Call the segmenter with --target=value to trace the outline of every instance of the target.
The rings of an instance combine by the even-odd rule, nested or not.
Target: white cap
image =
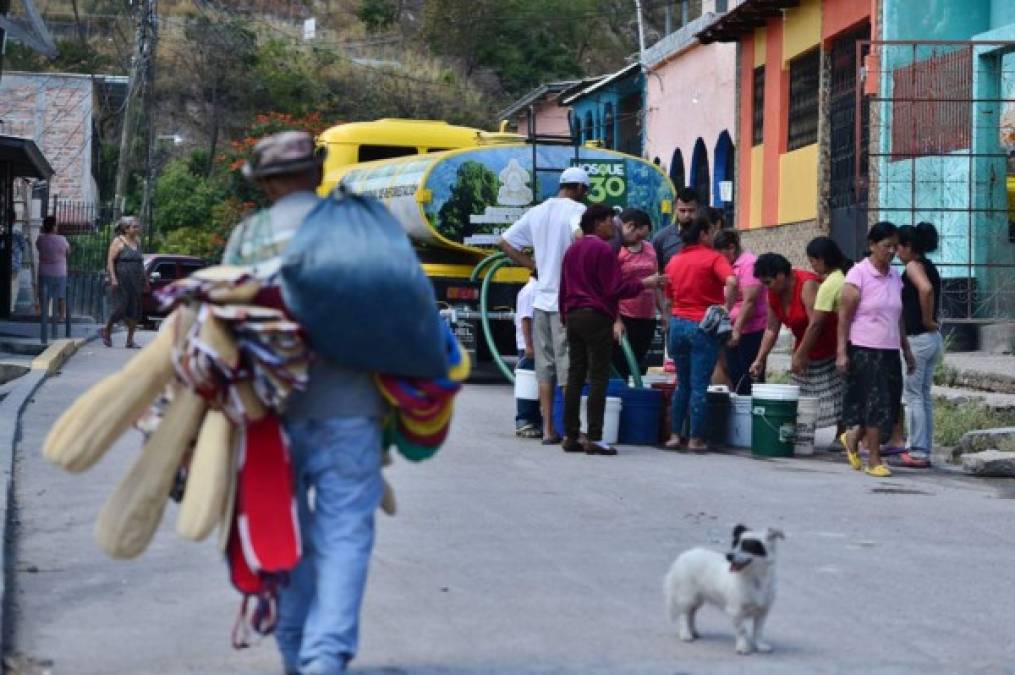
[[[560,184],[581,184],[587,187],[590,185],[589,177],[585,170],[579,167],[571,167],[564,170],[560,177]]]

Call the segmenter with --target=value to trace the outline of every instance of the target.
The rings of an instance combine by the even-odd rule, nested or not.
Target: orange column
[[[755,50],[753,33],[740,42],[740,65],[739,128],[737,188],[735,197],[737,202],[736,215],[736,228],[747,229],[751,226],[750,219],[751,214],[752,152],[753,100],[753,75]]]
[[[762,206],[762,224],[766,226],[778,224],[778,218],[780,174],[780,155],[786,148],[788,93],[788,76],[782,68],[783,35],[782,18],[768,20],[766,31],[766,58],[764,104],[764,143],[763,158],[764,174],[762,178],[763,193]]]

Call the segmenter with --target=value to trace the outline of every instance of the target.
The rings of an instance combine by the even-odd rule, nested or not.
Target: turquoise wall
[[[883,0],[883,40],[965,40],[976,34],[989,30],[991,26],[992,0]],[[996,5],[1003,0],[995,0]]]
[[[998,28],[1009,25],[1015,24],[1015,1],[1011,0],[993,0],[991,4],[990,23],[991,28]]]
[[[620,102],[633,93],[640,93],[642,101],[638,111],[644,111],[644,77],[638,72],[637,74],[611,83],[600,90],[595,91],[574,101],[570,107],[581,126],[583,142],[590,140],[604,140],[606,135],[605,125],[606,109],[608,104],[613,108],[613,135],[615,148],[622,151],[627,140],[621,137]],[[591,138],[586,138],[584,122],[587,113],[591,113],[594,121],[594,131]],[[640,137],[637,141],[638,151],[630,154],[640,155],[644,144]]]
[[[876,159],[878,218],[905,225],[927,220],[938,226],[942,245],[932,257],[941,267],[942,276],[952,278],[976,278],[978,317],[1015,316],[1015,307],[1005,291],[1015,276],[1015,244],[1008,241],[1006,170],[1005,154],[1010,148],[1001,147],[998,125],[1003,104],[982,99],[1008,99],[1015,106],[1015,77],[1003,70],[1015,66],[1015,54],[1000,44],[974,47],[973,97],[981,100],[971,104],[972,145],[947,156],[894,160],[885,156]],[[884,0],[882,22],[885,40],[1015,40],[1015,0]],[[881,97],[889,101],[875,102],[879,153],[891,153],[893,72],[914,62],[939,56],[960,46],[903,46],[884,45],[882,49]],[[991,268],[985,265],[1013,266]]]

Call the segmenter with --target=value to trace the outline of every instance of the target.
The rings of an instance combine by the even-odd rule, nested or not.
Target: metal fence
[[[1015,320],[1015,134],[1015,42],[861,41],[856,47],[856,65],[866,80],[856,99],[857,113],[869,105],[869,140],[857,128],[855,158],[863,156],[861,144],[868,142],[869,168],[856,161],[856,186],[868,194],[868,224],[881,220],[914,225],[925,220],[937,226],[940,236],[939,250],[929,256],[942,273],[942,315],[953,322],[978,323]]]
[[[67,301],[70,310],[73,315],[91,317],[97,321],[102,321],[106,314],[108,289],[105,270],[108,249],[114,235],[113,210],[111,205],[63,199],[56,197],[50,200],[49,213],[56,217],[59,232],[66,237],[72,249],[68,263]]]

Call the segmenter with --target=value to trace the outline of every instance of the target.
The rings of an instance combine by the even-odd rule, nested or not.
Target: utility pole
[[[144,88],[144,107],[145,129],[147,145],[145,179],[140,218],[144,240],[145,250],[151,249],[154,233],[153,196],[156,167],[156,145],[157,141],[155,119],[154,94],[155,70],[155,52],[157,44],[157,15],[156,0],[148,0],[151,8],[149,34],[149,55],[146,61]]]
[[[145,88],[147,69],[153,57],[153,32],[155,25],[155,0],[138,0],[136,34],[122,125],[113,205],[114,219],[118,219],[123,214],[126,189],[130,166],[131,152],[135,132],[138,102]]]
[[[635,0],[637,19],[639,46],[639,65],[644,73],[645,68],[645,39],[643,15],[642,8],[642,4],[641,0]]]

